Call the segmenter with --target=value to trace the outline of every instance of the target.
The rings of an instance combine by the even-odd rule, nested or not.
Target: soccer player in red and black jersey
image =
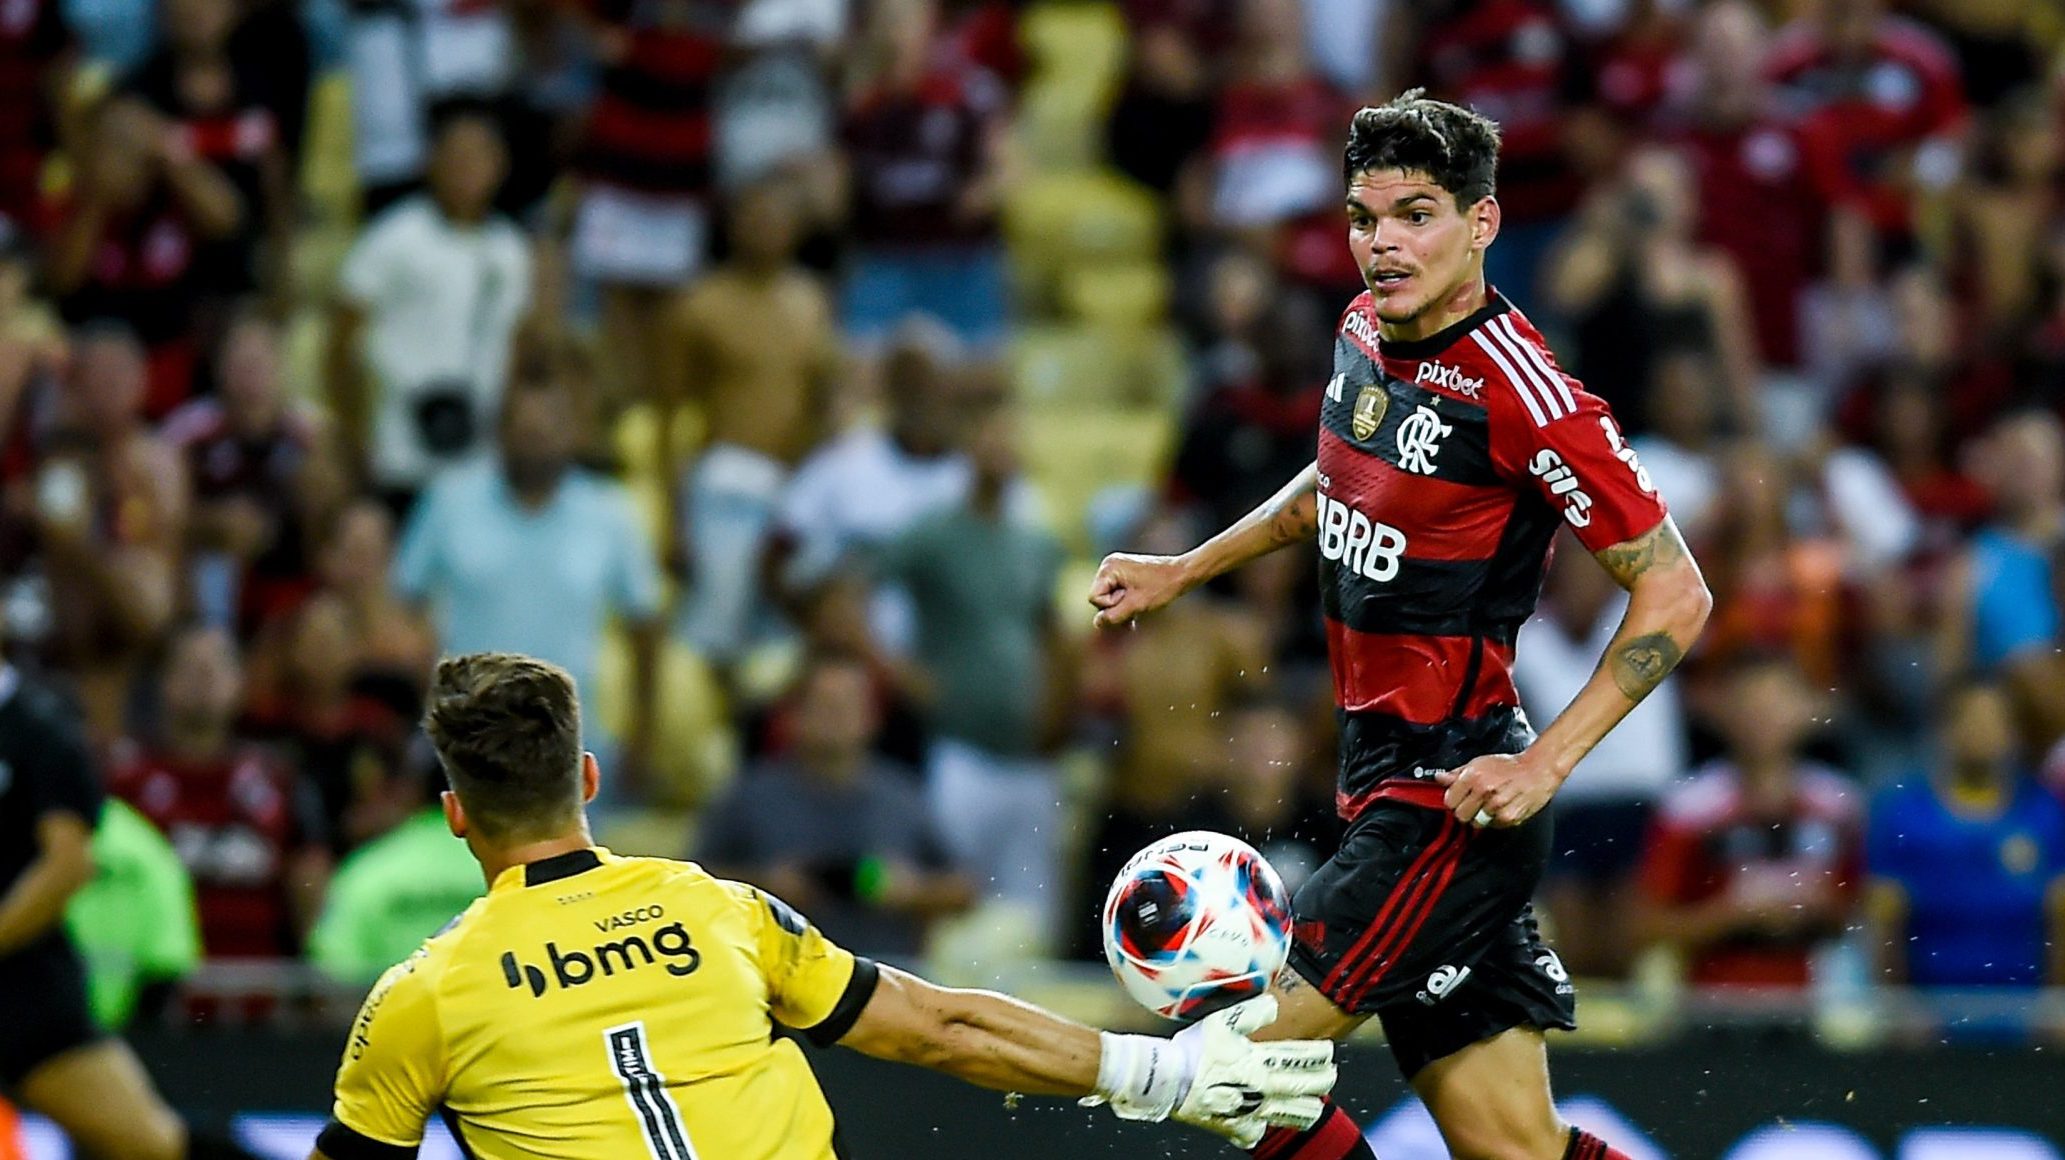
[[[1292,960],[1275,985],[1284,1014],[1272,1034],[1343,1037],[1373,1015],[1382,1020],[1391,1049],[1459,1160],[1626,1160],[1602,1141],[1561,1121],[1549,1097],[1543,1031],[1573,1028],[1574,992],[1560,962],[1539,937],[1530,904],[1551,849],[1546,804],[1582,757],[1668,674],[1703,627],[1712,601],[1695,562],[1605,405],[1559,368],[1538,331],[1482,275],[1502,217],[1494,192],[1499,130],[1481,115],[1413,93],[1355,115],[1344,159],[1350,249],[1369,288],[1342,316],[1314,465],[1229,529],[1180,557],[1117,555],[1105,559],[1090,594],[1101,626],[1123,625],[1219,575],[1280,548],[1316,539],[1342,742],[1338,808],[1348,826],[1337,854],[1298,891]],[[1539,734],[1520,710],[1510,673],[1516,632],[1534,608],[1552,538],[1566,524],[1631,597],[1622,625],[1588,684]],[[1266,1160],[1343,1160],[1370,1155],[1355,1125],[1336,1108],[1306,1133],[1274,1132],[1255,1152]]]

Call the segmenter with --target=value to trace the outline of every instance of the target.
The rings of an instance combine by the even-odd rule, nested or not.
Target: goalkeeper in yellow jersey
[[[882,1059],[919,1064],[994,1089],[1100,1100],[1125,1119],[1179,1119],[1251,1147],[1268,1126],[1311,1126],[1335,1077],[1330,1043],[1251,1043],[1246,1037],[1274,1018],[1273,1000],[1253,1000],[1167,1038],[1099,1032],[995,993],[946,989],[839,949],[778,898],[674,860],[617,857],[591,843],[583,806],[597,791],[599,768],[580,748],[577,695],[568,674],[544,661],[508,654],[469,654],[439,664],[425,724],[453,789],[443,797],[448,823],[481,863],[490,891],[374,986],[351,1029],[337,1080],[333,1118],[318,1139],[313,1160],[378,1160],[414,1156],[428,1118],[441,1114],[472,1154],[488,1159],[831,1160],[834,1118],[798,1046],[772,1033],[778,1025]]]

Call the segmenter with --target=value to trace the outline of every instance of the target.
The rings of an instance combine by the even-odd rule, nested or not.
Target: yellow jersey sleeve
[[[771,894],[745,884],[732,884],[753,931],[757,958],[768,985],[773,1015],[779,1023],[802,1032],[820,1047],[834,1044],[849,1031],[874,993],[880,974],[873,961],[852,954],[829,940],[794,909]]]
[[[421,1142],[425,1123],[444,1099],[446,1064],[443,1039],[425,955],[420,952],[387,970],[365,999],[349,1036],[335,1086],[333,1124],[324,1134],[325,1143],[334,1136],[354,1136],[375,1144],[412,1148]],[[344,1160],[346,1155],[324,1148],[325,1155]]]

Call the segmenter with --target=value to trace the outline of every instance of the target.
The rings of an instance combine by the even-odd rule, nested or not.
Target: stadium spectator
[[[573,165],[579,186],[568,252],[574,273],[600,288],[606,416],[656,395],[664,368],[658,347],[668,292],[700,274],[707,254],[714,153],[713,102],[738,4],[722,0],[685,0],[667,6],[624,0],[583,0],[572,6],[585,20],[602,72]]]
[[[0,25],[0,216],[21,224],[34,220],[47,157],[58,144],[60,115],[77,61],[75,40],[62,11],[62,0],[27,0]]]
[[[208,287],[201,259],[206,245],[233,236],[252,211],[218,167],[199,155],[153,109],[135,98],[119,97],[105,102],[89,121],[71,189],[56,205],[46,276],[67,320],[75,323],[115,317],[134,329],[146,346],[150,360],[144,411],[155,420],[183,402],[193,390],[197,305]]]
[[[1214,311],[1220,326],[1213,345],[1202,353],[1212,385],[1185,417],[1171,469],[1172,500],[1199,505],[1201,518],[1220,527],[1250,510],[1311,460],[1313,436],[1330,370],[1326,320],[1311,297],[1263,282],[1254,289],[1269,298],[1257,305],[1250,336],[1237,333],[1239,306],[1231,300],[1249,293],[1235,284],[1252,279],[1247,256],[1234,254],[1215,264]]]
[[[1246,606],[1205,589],[1138,622],[1137,630],[1093,638],[1085,664],[1083,683],[1086,704],[1116,732],[1107,803],[1090,833],[1084,881],[1092,896],[1078,902],[1075,913],[1095,913],[1105,886],[1129,857],[1146,844],[1174,830],[1209,827],[1216,818],[1209,799],[1231,774],[1227,712],[1266,680],[1268,626]],[[1188,520],[1160,512],[1150,514],[1133,538],[1138,552],[1175,555],[1198,540]],[[1079,954],[1097,957],[1095,932],[1078,927]]]
[[[2065,983],[2065,806],[2017,767],[2018,738],[2010,701],[1998,686],[1969,682],[1943,696],[1943,754],[1936,767],[1873,796],[1865,860],[1871,877],[1867,903],[1879,976],[1885,981],[1931,988],[2033,987]]]
[[[24,468],[31,453],[32,431],[69,355],[65,329],[53,309],[35,293],[38,272],[31,240],[17,223],[0,215],[0,486]]]
[[[398,826],[356,850],[337,867],[320,916],[308,939],[308,961],[336,981],[368,986],[386,969],[406,958],[484,893],[483,875],[463,841],[452,836],[437,798],[445,786],[442,777],[428,776],[418,785],[419,806]]]
[[[352,654],[358,662],[353,684],[376,692],[410,720],[415,717],[438,650],[436,634],[423,616],[395,591],[392,584],[394,523],[384,506],[369,500],[355,501],[340,514],[317,558],[322,591],[341,597],[353,639]]]
[[[1230,762],[1219,803],[1224,819],[1211,827],[1240,837],[1262,853],[1292,893],[1329,857],[1338,844],[1341,825],[1335,810],[1333,768],[1315,759],[1310,713],[1288,698],[1256,695],[1243,698],[1229,714]],[[1332,716],[1329,698],[1326,717]]]
[[[1970,285],[1972,301],[1961,311],[1981,342],[2011,339],[2043,310],[2042,283],[2046,273],[2046,241],[2057,206],[2056,185],[2061,169],[2059,128],[2052,100],[2040,91],[2022,92],[1983,114],[1966,180],[1952,204],[1956,224],[1961,280]]]
[[[848,335],[874,352],[906,316],[918,312],[942,321],[962,343],[981,349],[1000,343],[1007,318],[1006,276],[996,217],[1004,187],[1002,97],[985,76],[934,54],[939,23],[938,0],[887,0],[874,6],[857,57],[857,74],[843,124],[851,193],[847,227],[852,247],[841,300],[841,316]]]
[[[330,323],[326,368],[330,401],[347,449],[398,512],[404,510],[440,467],[468,462],[484,451],[506,381],[512,337],[529,304],[531,257],[519,229],[492,208],[507,171],[507,152],[495,119],[481,107],[463,104],[440,109],[430,164],[428,192],[397,202],[367,224],[344,261]]]
[[[260,285],[284,293],[295,206],[291,183],[293,158],[285,132],[271,106],[270,78],[256,59],[232,52],[233,37],[244,17],[237,0],[167,0],[159,9],[160,45],[120,87],[158,112],[178,149],[210,164],[235,188],[244,211],[235,233],[210,241],[197,256],[197,282],[214,296],[213,311],[219,311],[227,296],[247,293]],[[223,319],[203,318],[202,342],[210,341]]]
[[[202,952],[194,885],[176,851],[160,831],[125,802],[107,801],[92,840],[93,879],[72,896],[65,909],[65,926],[87,969],[88,997],[97,1023],[108,1030],[120,1030],[163,1009],[177,983],[198,965]]]
[[[1767,372],[1796,373],[1802,361],[1800,328],[1804,294],[1828,268],[1831,243],[1829,192],[1814,184],[1822,172],[1815,152],[1829,146],[1824,137],[1808,133],[1783,114],[1763,70],[1771,39],[1758,8],[1747,0],[1719,0],[1698,9],[1684,62],[1686,92],[1658,110],[1661,137],[1684,153],[1692,169],[1699,243],[1722,250],[1735,264],[1753,325],[1758,360]]]
[[[272,744],[291,765],[304,787],[313,791],[321,806],[322,828],[334,856],[341,857],[396,824],[415,803],[413,790],[397,776],[415,712],[399,708],[381,687],[364,687],[347,607],[339,596],[325,593],[306,600],[292,616],[285,635],[282,665],[271,688],[254,687],[249,699],[249,728]]]
[[[1050,933],[1059,918],[1063,813],[1060,775],[1050,756],[1067,733],[1075,703],[1075,648],[1062,632],[1053,606],[1064,552],[1050,532],[1012,517],[1007,508],[1009,489],[1020,478],[1015,417],[999,406],[971,423],[964,446],[974,476],[966,498],[926,516],[884,550],[880,563],[883,578],[910,594],[916,613],[915,661],[932,688],[926,715],[932,738],[925,773],[933,822],[952,857],[987,895],[1036,914],[1041,931]]]
[[[1788,521],[1796,491],[1793,466],[1756,442],[1732,444],[1721,463],[1722,504],[1701,558],[1716,601],[1701,648],[1709,656],[1722,660],[1742,652],[1778,651],[1790,654],[1811,682],[1826,688],[1837,682],[1849,611],[1844,600],[1842,547],[1823,529],[1796,535]]]
[[[1114,104],[1106,132],[1106,148],[1114,167],[1121,173],[1162,194],[1172,193],[1190,162],[1204,152],[1212,137],[1213,95],[1222,67],[1222,54],[1237,23],[1234,17],[1235,0],[1128,0],[1122,5],[1132,44],[1124,87]]]
[[[1816,162],[1824,168],[1816,183],[1837,201],[1861,212],[1876,232],[1881,260],[1897,260],[1913,252],[1916,204],[1947,191],[1958,179],[1968,109],[1956,60],[1939,35],[1916,22],[1888,13],[1884,0],[1814,0],[1807,15],[1781,32],[1767,61],[1766,72],[1779,89],[1788,111],[1838,147],[1817,153]]]
[[[1497,193],[1504,213],[1497,247],[1487,251],[1487,282],[1524,303],[1535,295],[1542,260],[1582,195],[1582,182],[1566,151],[1566,135],[1572,123],[1573,70],[1582,65],[1576,46],[1558,23],[1555,6],[1541,0],[1437,0],[1424,4],[1399,4],[1415,29],[1414,83],[1425,85],[1432,96],[1469,106],[1500,123],[1502,144]]]
[[[749,881],[809,911],[828,937],[894,961],[911,962],[922,952],[927,920],[966,909],[976,895],[969,879],[952,866],[912,778],[872,757],[870,749],[877,724],[867,668],[853,658],[823,655],[809,660],[795,687],[797,735],[793,755],[744,772],[727,794],[702,818],[697,859],[714,873]]]
[[[691,590],[681,611],[680,634],[708,660],[727,665],[747,646],[772,634],[773,611],[762,596],[767,543],[788,474],[832,429],[839,358],[835,312],[823,285],[794,261],[804,209],[795,189],[771,178],[744,189],[729,207],[728,259],[673,302],[666,317],[664,370],[669,388],[661,393],[659,461],[671,492],[683,493],[669,531],[687,551]],[[675,472],[676,414],[683,404],[701,413],[702,448],[683,479]],[[763,322],[781,318],[782,334],[771,337]]]
[[[1570,323],[1576,342],[1572,371],[1592,392],[1607,400],[1625,429],[1639,434],[1650,426],[1647,394],[1663,358],[1685,352],[1709,358],[1719,372],[1727,414],[1739,431],[1758,427],[1756,351],[1741,277],[1726,252],[1696,242],[1696,185],[1684,154],[1652,146],[1629,156],[1620,179],[1591,196],[1569,232],[1550,254],[1541,274],[1543,300]]]
[[[126,697],[142,660],[176,612],[188,486],[183,464],[174,450],[144,423],[141,412],[147,373],[143,349],[133,333],[115,323],[93,323],[75,332],[73,359],[46,427],[29,431],[30,450],[5,522],[14,524],[12,572],[41,577],[27,592],[42,611],[27,618],[47,630],[43,640],[18,642],[58,668],[82,700],[89,736],[98,746],[111,742],[123,732]]]
[[[1639,928],[1649,939],[1673,947],[1683,956],[1689,981],[1702,986],[1800,987],[1810,982],[1812,952],[1847,929],[1862,882],[1862,812],[1859,793],[1845,777],[1800,755],[1800,747],[1814,727],[1820,702],[1790,660],[1766,653],[1739,657],[1731,664],[1715,725],[1727,741],[1727,755],[1697,770],[1693,780],[1667,793],[1643,855]]]
[[[446,472],[431,485],[407,525],[392,571],[393,590],[405,601],[430,607],[444,653],[517,649],[562,665],[584,690],[598,687],[602,640],[613,616],[628,630],[633,652],[627,734],[617,739],[589,710],[582,727],[592,749],[606,754],[623,745],[612,764],[627,791],[639,784],[649,752],[657,691],[661,596],[655,556],[624,488],[573,463],[581,438],[566,366],[555,350],[535,349],[520,353],[500,418],[499,455]]]
[[[831,572],[792,603],[801,657],[827,653],[860,660],[871,673],[879,722],[874,749],[883,759],[914,773],[924,767],[929,743],[923,708],[933,695],[930,678],[913,659],[883,647],[870,622],[874,600],[874,578],[856,562]],[[778,756],[789,752],[796,732],[794,699],[777,699],[758,715],[747,709],[746,752],[747,756]]]
[[[1722,505],[1720,454],[1720,402],[1722,391],[1713,359],[1693,351],[1682,350],[1660,356],[1652,369],[1652,380],[1646,393],[1648,430],[1628,438],[1688,543],[1697,550],[1706,543]]]
[[[2055,415],[2041,410],[2024,410],[2004,416],[1971,459],[1995,502],[1994,520],[1973,536],[1963,557],[1950,565],[1944,579],[1937,661],[1939,673],[1975,671],[1996,677],[2010,692],[2025,728],[2034,728],[2036,743],[2047,745],[2065,731],[2065,669],[2058,656],[2060,613],[2054,558],[2065,529],[2065,433]]]
[[[1632,918],[1636,871],[1658,803],[1685,774],[1690,756],[1676,678],[1664,681],[1583,759],[1553,801],[1555,844],[1541,899],[1557,932],[1557,949],[1569,971],[1584,976],[1625,977],[1638,949]],[[1627,606],[1627,596],[1580,551],[1561,551],[1550,567],[1538,611],[1522,628],[1515,652],[1514,679],[1529,718],[1551,722],[1575,698],[1608,648]]]
[[[303,520],[309,465],[326,436],[314,415],[287,400],[281,378],[280,336],[274,322],[252,311],[237,318],[227,329],[216,363],[219,386],[214,394],[189,402],[165,421],[161,432],[183,456],[194,495],[188,531],[188,596],[201,619],[246,637],[267,615],[304,595],[313,584],[309,542],[314,532]]]
[[[157,682],[160,722],[145,738],[116,745],[109,762],[109,790],[135,808],[168,837],[195,884],[204,952],[208,958],[291,958],[317,911],[330,868],[318,802],[275,756],[240,733],[237,724],[244,678],[233,640],[219,629],[187,627],[172,635]]]
[[[962,501],[971,486],[972,468],[957,446],[974,391],[968,370],[950,365],[952,340],[924,319],[905,323],[883,361],[883,424],[860,423],[821,445],[794,473],[782,498],[774,547],[780,583],[791,592],[806,589],[842,564],[872,556],[931,511]],[[878,594],[870,621],[880,646],[893,653],[908,653],[912,639],[912,612],[906,594],[889,589]],[[1013,519],[1034,518],[1038,504],[1029,486],[1020,479],[1007,491],[1007,510]]]
[[[1332,291],[1358,284],[1357,273],[1339,243],[1339,178],[1337,157],[1341,123],[1350,103],[1312,70],[1305,52],[1303,21],[1294,0],[1241,0],[1230,73],[1216,103],[1210,151],[1209,222],[1218,230],[1232,233],[1257,252],[1268,254],[1288,279]]]
[[[428,170],[435,167],[438,108],[454,101],[493,102],[509,90],[516,60],[511,22],[518,5],[472,3],[467,0],[426,0],[412,8],[367,4],[345,5],[343,60],[352,99],[353,166],[365,214],[377,215],[420,188]]]

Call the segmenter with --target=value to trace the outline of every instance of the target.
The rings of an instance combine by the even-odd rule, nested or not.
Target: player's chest
[[[1323,402],[1317,452],[1322,492],[1360,507],[1370,503],[1388,506],[1454,503],[1454,488],[1493,488],[1499,485],[1492,459],[1486,408],[1456,396],[1476,383],[1457,382],[1444,392],[1406,380],[1357,351],[1339,353]],[[1416,364],[1419,375],[1448,374],[1460,380],[1461,372],[1432,361]]]

